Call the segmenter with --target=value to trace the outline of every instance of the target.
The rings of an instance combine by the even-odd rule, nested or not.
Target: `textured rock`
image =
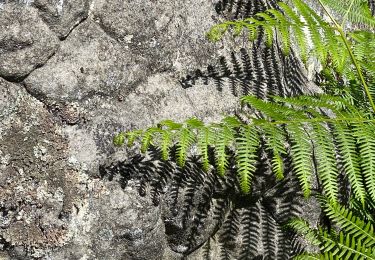
[[[148,64],[148,69],[154,72],[169,69],[176,69],[177,71],[193,69],[207,64],[207,60],[214,54],[217,47],[206,40],[205,34],[215,22],[211,17],[216,16],[213,6],[209,1],[199,0],[175,1],[177,0],[145,1],[140,0],[130,1],[115,0],[113,1],[97,0],[93,7],[93,14],[94,18],[107,33],[122,43],[133,52],[145,59]]]
[[[168,248],[164,233],[164,228],[159,207],[154,207],[149,198],[141,198],[131,184],[126,191],[115,183],[105,183],[88,177],[84,172],[84,166],[69,151],[77,149],[72,143],[84,144],[75,137],[70,144],[59,132],[51,116],[45,109],[42,103],[33,98],[20,86],[0,80],[0,210],[0,249],[7,249],[12,259],[31,259],[39,257],[57,259],[75,259],[83,257],[90,259],[149,259],[150,254],[156,259],[180,259],[179,254],[173,252]],[[87,145],[79,148],[88,150]],[[92,149],[88,155],[94,156]],[[47,248],[56,248],[50,252]]]
[[[24,77],[37,67],[43,65],[54,53],[58,47],[58,39],[54,34],[42,20],[38,15],[37,10],[31,7],[15,4],[5,4],[0,11],[0,76],[7,78],[16,79]]]
[[[164,229],[160,214],[160,208],[154,207],[149,199],[140,197],[137,191],[130,185],[126,190],[122,190],[117,184],[103,183],[94,181],[89,184],[89,191],[93,196],[87,197],[79,208],[77,214],[72,217],[68,230],[70,230],[70,243],[60,250],[54,252],[50,252],[46,257],[59,260],[68,259],[106,259],[110,260],[123,259],[137,259],[141,260],[154,259],[181,259],[179,255],[169,250],[164,237]]]
[[[39,9],[39,13],[42,18],[48,25],[51,29],[53,31],[57,34],[59,38],[65,38],[75,26],[88,16],[90,0],[71,0],[67,1],[61,0],[33,0],[32,5]]]
[[[111,38],[95,24],[91,22],[86,22],[79,26],[66,41],[63,42],[57,54],[49,60],[47,64],[41,68],[36,70],[25,80],[26,86],[30,92],[42,99],[57,101],[72,101],[86,99],[93,95],[107,95],[140,79],[144,74],[143,70],[138,68],[134,62],[132,63],[133,67],[126,69],[126,64],[131,62],[131,57],[122,53],[116,41]]]
[[[126,1],[98,1],[93,4],[93,16],[77,27],[68,38],[63,42],[59,51],[47,64],[30,75],[25,81],[28,89],[35,95],[53,102],[62,102],[80,100],[96,94],[107,96],[114,92],[120,92],[124,97],[149,76],[157,72],[172,71],[181,73],[207,64],[215,53],[214,45],[207,42],[204,34],[214,22],[210,19],[204,19],[212,10],[212,6],[204,1],[198,3],[194,1],[181,4],[176,2]]]
[[[59,134],[51,117],[40,102],[28,95],[24,89],[0,79],[0,91],[1,95],[0,104],[1,109],[0,116],[0,205],[2,211],[0,224],[1,228],[0,234],[6,245],[15,249],[20,246],[30,249],[30,252],[37,254],[32,248],[43,248],[61,245],[65,242],[67,232],[65,215],[72,211],[74,203],[78,201],[82,194],[78,184],[79,174],[68,166],[66,154],[67,144],[66,140]],[[13,250],[13,254],[17,254],[17,250]]]
[[[85,123],[81,124],[77,127],[84,136],[90,136],[95,142],[98,156],[102,157],[114,152],[112,141],[113,133],[120,131],[148,127],[164,119],[170,119],[182,121],[191,117],[197,117],[209,121],[219,121],[221,118],[220,114],[224,112],[231,113],[238,107],[238,99],[229,93],[229,90],[222,92],[216,91],[213,85],[199,85],[195,88],[183,90],[176,79],[167,74],[159,74],[150,77],[133,91],[127,95],[122,96],[122,93],[112,97],[93,96],[80,104],[80,116]],[[75,155],[86,161],[89,168],[97,167],[99,160],[93,158],[92,153],[87,157],[84,149],[75,149]],[[72,143],[76,137],[72,136]],[[225,99],[225,102],[218,102]]]

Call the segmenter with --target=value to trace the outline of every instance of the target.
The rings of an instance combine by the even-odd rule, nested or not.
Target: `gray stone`
[[[73,215],[70,223],[68,227],[70,239],[70,243],[65,246],[60,250],[49,253],[45,256],[55,260],[72,259],[106,259],[110,260],[125,259],[136,259],[140,260],[157,259],[181,259],[181,255],[171,252],[168,248],[164,235],[164,229],[160,214],[160,208],[154,206],[148,198],[144,197],[140,197],[134,186],[130,184],[126,190],[121,189],[117,183],[104,183],[96,181],[90,181],[89,185],[89,189],[91,196],[84,200],[77,213]]]
[[[66,154],[67,142],[59,133],[51,117],[44,108],[43,104],[32,97],[20,86],[12,84],[0,79],[0,105],[2,109],[0,115],[0,205],[2,212],[0,216],[1,229],[0,235],[8,244],[14,248],[13,254],[19,255],[17,248],[32,247],[43,248],[62,245],[66,239],[66,220],[64,216],[72,211],[74,205],[82,195],[83,186],[79,187],[79,173],[68,166]]]
[[[93,17],[104,30],[110,35],[139,56],[145,59],[149,64],[148,68],[153,72],[163,71],[169,69],[185,73],[189,70],[207,65],[207,63],[216,53],[218,46],[207,41],[204,34],[217,22],[213,19],[216,15],[213,5],[210,1],[200,0],[195,0],[179,1],[175,0],[147,1],[138,0],[132,1],[113,0],[113,1],[97,0],[93,6]]]
[[[36,70],[25,80],[26,87],[32,93],[42,99],[52,102],[68,102],[80,100],[84,100],[94,95],[108,96],[113,92],[123,89],[129,89],[131,85],[142,79],[147,72],[133,60],[131,54],[122,52],[117,42],[111,38],[97,25],[91,21],[87,21],[79,26],[61,46],[58,52],[43,67]]]
[[[16,79],[22,78],[31,72],[37,67],[43,65],[54,53],[58,47],[58,40],[54,33],[42,21],[38,15],[37,10],[31,7],[17,4],[5,4],[0,11],[0,76],[7,78]]]
[[[114,134],[120,131],[149,127],[156,124],[160,121],[166,119],[172,119],[180,122],[192,117],[196,117],[208,122],[219,122],[222,117],[222,113],[232,113],[239,107],[238,98],[233,96],[227,88],[222,92],[217,91],[213,84],[206,85],[198,84],[195,88],[185,89],[181,88],[178,80],[167,73],[163,73],[148,77],[146,81],[138,86],[128,95],[122,96],[122,94],[112,93],[112,96],[104,97],[99,95],[95,95],[87,99],[83,102],[78,102],[81,120],[77,126],[63,128],[71,142],[70,154],[89,169],[97,169],[99,161],[115,151],[112,141]],[[77,138],[83,144],[77,143]],[[86,147],[90,147],[89,154]],[[224,99],[226,102],[219,102]]]
[[[88,16],[90,0],[71,0],[67,1],[61,0],[33,0],[32,5],[38,8],[40,15],[45,22],[51,29],[53,31],[62,39],[66,37],[74,27]]]

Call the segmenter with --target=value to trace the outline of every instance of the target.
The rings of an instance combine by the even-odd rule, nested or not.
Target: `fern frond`
[[[325,44],[321,35],[320,30],[321,28],[329,30],[332,29],[328,26],[324,26],[326,25],[314,11],[306,4],[300,0],[293,0],[294,5],[298,10],[306,22],[307,26],[306,28],[310,34],[310,38],[313,44],[314,48],[313,50],[315,54],[324,65],[327,58],[327,51],[325,48]],[[304,46],[299,47],[303,48]]]
[[[359,148],[360,158],[360,162],[365,180],[366,188],[368,191],[369,195],[374,202],[375,200],[375,152],[374,154],[375,148],[375,133],[374,129],[375,125],[373,123],[369,123],[365,124],[355,123],[353,125],[354,129],[354,136],[356,137]]]
[[[303,62],[307,62],[307,43],[305,35],[303,31],[303,29],[305,25],[301,20],[298,14],[293,11],[291,7],[290,7],[286,4],[282,2],[279,2],[278,4],[288,17],[292,20],[294,25],[293,27],[294,31],[294,35],[296,39],[298,46],[300,46],[300,55]]]
[[[113,144],[116,146],[122,146],[124,144],[125,140],[125,134],[122,132],[119,133],[113,137]]]
[[[313,123],[312,125],[313,129],[312,133],[314,142],[315,151],[315,155],[318,163],[317,168],[318,174],[324,188],[324,191],[331,200],[336,201],[338,192],[337,181],[338,173],[336,161],[336,157],[334,144],[331,135],[327,129],[325,125],[321,125],[320,123]]]
[[[362,243],[353,238],[351,235],[345,234],[343,232],[339,232],[338,238],[330,236],[332,235],[326,231],[321,230],[320,233],[322,241],[321,249],[323,252],[328,250],[331,254],[339,259],[364,259],[362,260],[369,259],[374,259],[375,255],[372,252],[371,248],[368,248],[362,245]]]
[[[177,163],[180,167],[184,167],[186,159],[188,151],[188,150],[193,143],[194,141],[194,135],[192,131],[192,130],[187,127],[183,127],[179,132],[177,147],[176,151]]]
[[[263,129],[265,136],[266,145],[269,151],[273,153],[272,160],[272,168],[275,175],[278,180],[280,180],[284,178],[284,168],[283,157],[287,154],[285,146],[286,145],[286,141],[285,134],[282,129],[281,130],[278,126],[272,125],[265,125],[264,124]]]
[[[371,11],[368,5],[368,1],[366,0],[335,1],[333,0],[321,0],[324,4],[334,11],[339,14],[343,17],[347,17],[350,22],[357,24],[366,25],[373,28],[375,27],[375,20],[371,13]]]
[[[293,122],[285,126],[290,136],[291,144],[291,155],[293,167],[294,172],[297,176],[303,191],[305,197],[309,197],[311,190],[311,176],[313,171],[312,164],[312,145],[306,132],[300,124]]]
[[[151,145],[154,138],[155,133],[160,133],[161,131],[161,129],[157,127],[152,127],[143,132],[141,138],[142,138],[141,143],[141,152],[144,153],[148,150],[149,146]]]
[[[207,172],[209,168],[209,157],[208,150],[209,146],[214,144],[214,139],[213,134],[210,128],[208,127],[204,127],[200,129],[200,130],[197,137],[198,139],[197,144],[200,154],[202,157],[202,164],[203,170]]]
[[[233,142],[234,138],[234,133],[233,129],[226,125],[220,127],[216,130],[215,147],[215,157],[216,167],[218,171],[219,174],[223,176],[228,166],[228,156],[226,150],[229,145]]]
[[[287,224],[286,227],[290,228],[297,233],[301,235],[313,245],[318,246],[320,245],[321,241],[319,240],[318,233],[310,227],[308,223],[304,219],[298,218],[293,218],[295,219],[291,219]]]
[[[257,13],[253,17],[242,20],[227,21],[212,27],[208,34],[210,39],[214,41],[220,40],[227,30],[234,27],[235,35],[240,34],[242,30],[249,30],[250,40],[255,40],[257,37],[257,32],[262,29],[265,33],[265,41],[267,46],[271,46],[275,34],[281,35],[280,40],[283,53],[287,56],[293,39],[297,44],[301,59],[306,62],[309,52],[317,57],[324,68],[330,68],[349,79],[357,79],[356,70],[361,69],[373,76],[375,75],[375,65],[365,61],[374,57],[375,53],[373,48],[363,48],[374,42],[371,38],[375,37],[373,32],[366,31],[366,37],[364,37],[364,30],[361,36],[358,32],[350,32],[345,35],[340,33],[341,28],[336,28],[328,23],[302,0],[291,0],[290,4],[278,3],[278,7]],[[322,4],[329,6],[338,13],[348,18],[351,22],[370,25],[374,29],[375,20],[372,16],[367,5],[366,0],[338,1],[330,0],[322,0]],[[349,50],[353,52],[356,60],[357,58],[360,67],[350,65],[352,58]],[[350,6],[352,11],[348,12]]]
[[[235,117],[224,118],[221,123],[204,125],[202,121],[195,119],[190,119],[181,124],[170,121],[164,121],[144,131],[138,130],[122,134],[132,142],[139,137],[141,142],[141,148],[143,152],[151,145],[159,147],[162,152],[162,159],[168,159],[169,151],[172,146],[176,144],[176,159],[179,166],[183,166],[190,149],[193,145],[197,145],[204,169],[208,169],[210,164],[208,152],[209,147],[213,147],[216,170],[220,175],[224,175],[229,164],[228,155],[229,150],[234,151],[238,175],[244,192],[250,192],[251,179],[256,167],[259,139],[263,139],[267,150],[272,156],[272,169],[277,179],[283,179],[285,157],[290,157],[293,171],[296,175],[305,196],[309,196],[311,192],[311,181],[313,172],[317,170],[319,179],[323,185],[324,193],[332,200],[337,200],[338,186],[338,169],[337,160],[340,159],[351,184],[355,198],[363,203],[367,196],[365,190],[369,190],[369,195],[374,201],[375,193],[375,154],[371,151],[375,150],[375,126],[371,117],[365,112],[358,109],[344,99],[327,95],[282,98],[278,97],[273,97],[274,102],[264,101],[252,96],[246,96],[241,99],[243,104],[260,113],[248,115],[249,124],[243,123]],[[313,168],[312,161],[315,157],[317,169]],[[123,137],[118,137],[118,142],[124,142]]]
[[[364,204],[366,196],[366,192],[364,186],[362,175],[360,168],[360,163],[358,155],[356,151],[356,140],[347,124],[338,122],[334,124],[333,123],[334,135],[337,142],[338,152],[341,156],[346,175],[348,176],[355,197],[363,204]]]
[[[330,219],[336,223],[346,234],[351,235],[351,238],[359,242],[364,246],[369,247],[373,246],[375,243],[375,237],[373,224],[370,222],[365,223],[365,222],[353,214],[353,212],[342,206],[327,199],[323,197],[319,197],[320,202],[324,211]]]
[[[303,111],[300,111],[296,109],[288,107],[288,106],[278,104],[274,102],[272,102],[264,101],[260,99],[253,96],[245,96],[241,98],[241,102],[242,104],[246,104],[261,112],[273,120],[278,121],[287,120],[291,118],[303,120],[308,118]]]
[[[238,137],[236,139],[236,155],[237,171],[239,176],[240,184],[242,191],[246,194],[250,192],[251,184],[252,177],[256,169],[257,157],[256,153],[259,146],[259,137],[258,132],[256,128],[252,126],[246,126],[241,129]]]
[[[169,155],[170,147],[172,146],[173,138],[173,132],[168,131],[166,130],[162,130],[161,137],[161,143],[160,147],[161,147],[162,158],[163,160],[167,160],[169,159]]]

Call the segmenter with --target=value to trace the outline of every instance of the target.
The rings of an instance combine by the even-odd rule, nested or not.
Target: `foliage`
[[[311,189],[311,183],[315,170],[324,188],[324,192],[332,201],[337,201],[338,190],[337,177],[339,172],[337,158],[339,157],[351,184],[355,198],[364,203],[366,195],[364,187],[368,189],[370,197],[375,201],[375,154],[371,151],[375,150],[375,130],[374,119],[368,113],[353,106],[344,99],[328,95],[302,96],[286,98],[274,97],[272,103],[250,96],[241,97],[242,104],[247,106],[254,111],[262,112],[262,116],[255,116],[259,113],[245,113],[249,122],[243,122],[236,117],[225,117],[221,123],[214,123],[206,125],[196,118],[190,119],[180,124],[168,120],[159,123],[158,127],[153,127],[143,131],[123,133],[119,136],[130,137],[131,142],[135,136],[140,139],[144,151],[151,145],[160,147],[164,159],[168,159],[168,152],[172,145],[177,144],[177,161],[179,166],[183,166],[187,155],[195,142],[205,170],[209,167],[210,163],[207,152],[211,146],[215,151],[215,166],[219,174],[224,175],[228,165],[228,156],[229,150],[233,150],[235,154],[237,171],[243,192],[250,193],[251,183],[257,160],[257,153],[262,139],[272,157],[272,169],[277,179],[283,179],[283,158],[288,155],[293,163],[293,169],[298,178],[305,196],[309,196]],[[318,167],[313,167],[312,162],[315,157]]]
[[[273,8],[240,20],[226,21],[214,26],[207,35],[213,41],[218,41],[229,31],[235,36],[241,35],[245,28],[250,40],[260,39],[265,41],[266,47],[271,48],[275,42],[281,44],[284,55],[289,55],[292,46],[298,48],[301,59],[306,62],[312,57],[316,57],[323,66],[323,77],[330,89],[325,89],[327,93],[318,95],[289,97],[269,96],[265,100],[252,96],[245,96],[240,99],[244,109],[241,115],[225,117],[220,123],[205,124],[195,117],[180,123],[169,120],[162,121],[155,127],[118,134],[113,141],[117,145],[123,145],[127,139],[129,146],[136,140],[140,141],[142,152],[146,152],[150,147],[160,147],[163,160],[171,159],[171,149],[176,146],[175,158],[179,167],[184,167],[189,154],[198,154],[204,171],[214,168],[219,175],[224,177],[229,170],[235,170],[243,193],[252,194],[252,183],[260,160],[259,151],[264,148],[271,158],[271,167],[277,181],[282,180],[285,174],[285,162],[290,159],[293,172],[298,180],[304,195],[308,197],[312,192],[312,182],[316,179],[323,195],[319,199],[326,216],[336,224],[332,229],[321,227],[312,230],[303,219],[294,219],[289,226],[309,239],[312,244],[318,245],[322,253],[313,254],[307,253],[300,255],[296,259],[375,259],[375,237],[373,231],[374,222],[373,213],[375,201],[375,127],[374,117],[375,107],[373,96],[375,83],[375,35],[372,31],[375,27],[375,20],[367,6],[367,1],[359,0],[344,1],[322,0],[317,1],[331,22],[323,18],[306,3],[300,0],[292,0],[284,3],[280,2]],[[343,173],[350,182],[350,208],[340,205],[338,176]],[[234,154],[234,166],[230,168],[230,154]],[[209,150],[214,150],[214,160],[210,159]],[[363,89],[357,89],[361,84]]]
[[[241,191],[238,178],[234,169],[227,171],[225,176],[221,176],[213,169],[208,172],[204,172],[200,160],[197,156],[190,156],[186,159],[184,167],[179,167],[173,160],[163,160],[161,150],[151,148],[146,155],[137,154],[122,160],[100,165],[100,172],[102,177],[119,182],[122,188],[126,188],[129,183],[138,190],[140,196],[149,196],[154,206],[163,205],[160,209],[164,219],[166,241],[173,251],[177,246],[184,251],[178,251],[186,255],[197,250],[202,244],[205,249],[202,256],[194,255],[199,259],[210,259],[209,254],[216,252],[215,259],[221,260],[236,259],[263,259],[285,259],[300,252],[302,247],[297,238],[291,231],[283,228],[289,219],[301,216],[303,199],[297,180],[294,175],[287,173],[282,181],[277,181],[268,169],[269,158],[262,156],[262,160],[258,162],[251,193],[245,196]],[[174,146],[169,153],[173,157],[177,153]],[[232,164],[234,154],[230,154],[228,160]],[[209,157],[214,152],[210,148]],[[214,245],[210,250],[210,244]]]
[[[300,54],[302,60],[306,62],[310,58],[314,56],[319,60],[327,72],[332,70],[348,80],[359,80],[354,67],[361,68],[371,81],[370,87],[375,86],[374,82],[375,70],[375,63],[368,61],[375,60],[375,34],[367,30],[351,30],[345,34],[342,27],[335,22],[337,26],[333,26],[322,18],[305,3],[301,0],[292,0],[292,6],[282,2],[278,2],[278,7],[273,9],[269,9],[264,12],[257,13],[254,17],[249,17],[241,20],[227,21],[213,26],[207,35],[210,40],[217,41],[221,39],[227,31],[231,31],[233,35],[238,36],[242,31],[246,29],[250,40],[254,41],[259,37],[264,37],[267,46],[271,46],[273,41],[277,38],[281,43],[284,54],[288,55],[293,42],[295,42]],[[343,16],[343,22],[347,19],[352,22],[361,24],[373,29],[375,28],[375,19],[371,16],[371,12],[367,6],[367,1],[359,0],[345,1],[322,0],[335,11]],[[353,55],[356,61],[353,64]],[[275,37],[276,34],[281,37]]]
[[[322,207],[328,218],[336,224],[336,229],[328,230],[321,227],[318,229],[312,229],[304,219],[294,219],[289,222],[288,226],[295,230],[298,233],[304,236],[310,243],[319,247],[322,253],[318,254],[306,253],[302,254],[294,259],[375,259],[375,245],[374,222],[372,221],[365,220],[355,215],[355,213],[347,208],[323,197],[319,197]]]

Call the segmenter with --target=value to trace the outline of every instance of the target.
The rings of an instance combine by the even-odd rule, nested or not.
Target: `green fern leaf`
[[[306,22],[308,26],[306,27],[308,30],[310,34],[311,40],[314,46],[314,51],[316,55],[319,59],[324,65],[327,58],[327,54],[323,40],[319,31],[320,27],[318,21],[316,21],[316,16],[314,17],[315,13],[310,7],[303,2],[299,0],[293,0],[294,5],[298,10]]]
[[[125,134],[122,132],[120,132],[120,133],[114,136],[113,139],[113,144],[116,146],[122,146],[124,144],[125,140]]]
[[[128,147],[132,146],[134,143],[136,139],[141,137],[143,133],[143,130],[135,130],[133,131],[129,131],[125,133],[125,136],[127,140],[127,143]]]
[[[177,160],[177,164],[182,168],[185,164],[188,150],[193,143],[194,141],[194,135],[192,131],[192,130],[187,127],[183,127],[179,132],[177,147],[176,152]]]
[[[321,241],[320,241],[317,233],[315,229],[314,231],[305,220],[300,218],[294,218],[289,221],[285,227],[290,228],[302,236],[313,245],[318,246],[320,245]]]
[[[167,160],[169,159],[169,155],[170,147],[171,147],[173,143],[172,144],[173,136],[173,132],[165,130],[162,130],[161,139],[161,146],[162,158],[163,160]]]
[[[350,183],[354,193],[355,198],[356,198],[363,204],[365,203],[366,193],[364,186],[362,175],[360,168],[360,164],[358,155],[356,151],[356,140],[352,133],[351,129],[344,123],[340,122],[336,122],[333,126],[335,138],[337,142],[338,151],[341,156],[345,172],[348,176]]]
[[[272,168],[275,175],[278,180],[280,180],[284,178],[284,165],[283,161],[282,156],[285,156],[287,153],[285,148],[286,140],[284,131],[279,128],[278,126],[269,124],[267,125],[263,125],[262,128],[263,132],[264,130],[266,144],[267,148],[271,151],[273,155],[272,162]]]
[[[216,42],[220,40],[228,29],[228,25],[226,24],[219,24],[214,26],[210,29],[210,30],[206,35],[208,39],[214,42]]]
[[[141,145],[141,152],[144,153],[148,150],[149,146],[151,145],[154,138],[155,133],[160,133],[162,130],[160,128],[156,127],[152,127],[143,132],[142,136]]]
[[[332,136],[325,126],[318,123],[312,123],[313,130],[312,133],[314,141],[315,153],[317,160],[317,169],[319,177],[322,182],[325,194],[333,201],[337,200],[338,191],[337,182],[338,173],[336,161],[335,147],[333,141]]]
[[[325,251],[330,251],[334,257],[335,255],[339,259],[375,259],[373,254],[370,249],[363,246],[360,242],[356,240],[351,236],[347,234],[346,235],[342,232],[339,232],[339,238],[333,238],[329,233],[325,231],[321,231],[320,233],[322,241],[323,242],[320,249],[324,252]]]
[[[208,127],[202,127],[199,132],[198,135],[198,140],[197,145],[200,153],[202,157],[202,164],[203,170],[207,172],[209,168],[209,161],[208,148],[209,146],[214,144],[214,139],[213,134],[210,128]]]
[[[311,143],[307,134],[304,129],[303,125],[296,123],[292,122],[286,125],[286,128],[290,136],[291,142],[291,156],[293,165],[293,169],[299,180],[303,192],[305,197],[309,197],[311,190],[311,177],[313,170],[311,162],[312,162],[312,148]]]
[[[321,0],[324,4],[336,12],[344,17],[346,16],[351,23],[366,25],[373,28],[375,27],[375,19],[372,17],[371,12],[368,6],[368,0],[354,0],[343,1],[325,0]]]
[[[374,154],[375,148],[375,125],[372,123],[363,124],[365,123],[353,123],[354,129],[354,135],[356,136],[358,145],[359,146],[360,160],[361,168],[362,168],[366,186],[366,188],[368,191],[369,195],[374,202],[375,200],[375,152]]]
[[[357,217],[353,215],[353,212],[338,204],[330,201],[323,197],[318,197],[324,211],[330,219],[336,223],[346,234],[350,235],[352,239],[356,239],[357,243],[361,242],[362,245],[368,247],[375,245],[375,237],[373,224],[369,222],[365,223],[364,221]]]
[[[228,156],[226,152],[227,147],[231,145],[231,144],[234,140],[234,133],[233,129],[229,127],[230,126],[224,124],[219,127],[216,131],[215,148],[215,154],[216,168],[218,172],[221,176],[224,176],[226,168],[228,167]]]
[[[256,128],[252,126],[246,126],[241,129],[238,137],[236,139],[236,156],[237,172],[239,176],[240,184],[242,191],[246,194],[250,193],[252,176],[256,169],[256,157],[257,157],[256,153],[259,146],[259,136]]]

